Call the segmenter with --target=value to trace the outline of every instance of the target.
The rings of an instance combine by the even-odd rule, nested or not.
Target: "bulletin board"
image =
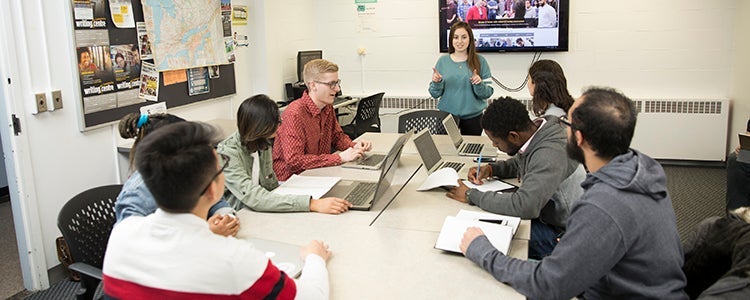
[[[181,80],[170,79],[165,83],[165,72],[158,72],[158,90],[155,80],[144,80],[143,74],[156,69],[147,67],[154,62],[144,24],[143,8],[140,0],[70,0],[72,4],[73,17],[76,45],[76,60],[81,91],[80,128],[84,131],[117,121],[129,113],[138,112],[140,107],[162,102],[171,108],[234,94],[236,90],[233,49],[227,44],[227,62],[223,64],[183,70],[172,70],[171,74],[186,72]],[[221,22],[226,36],[231,36],[231,9]],[[221,0],[223,12],[225,4],[229,8],[228,0]]]

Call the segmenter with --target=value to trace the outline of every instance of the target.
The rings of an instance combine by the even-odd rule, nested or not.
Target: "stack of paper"
[[[431,173],[419,188],[417,188],[417,191],[424,191],[439,187],[456,187],[459,179],[457,172],[452,168],[444,168]],[[515,188],[515,186],[496,179],[484,179],[482,185],[476,185],[466,180],[461,181],[470,188],[475,188],[482,192],[493,191],[493,192],[506,190]]]
[[[295,174],[273,191],[275,193],[280,194],[307,195],[311,195],[312,197],[317,199],[322,197],[326,193],[337,183],[341,180],[341,177],[330,177],[308,176],[301,176]]]
[[[501,252],[507,255],[510,249],[510,243],[520,223],[520,218],[489,213],[461,210],[457,216],[447,216],[442,227],[434,248],[454,252],[461,253],[459,246],[464,234],[469,227],[479,227],[487,237],[491,244]]]

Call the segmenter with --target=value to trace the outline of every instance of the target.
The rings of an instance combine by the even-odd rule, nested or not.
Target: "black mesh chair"
[[[74,263],[68,267],[81,274],[80,287],[76,294],[77,299],[93,299],[97,288],[102,279],[102,268],[104,256],[109,237],[116,220],[114,209],[116,199],[123,185],[109,185],[89,189],[73,197],[63,206],[58,216],[58,227],[67,243]]]
[[[449,115],[447,112],[436,110],[419,110],[404,114],[399,116],[398,123],[398,133],[405,133],[408,131],[420,131],[425,128],[429,128],[432,135],[441,134],[447,134],[442,122],[445,117]]]
[[[379,109],[385,92],[380,92],[382,93],[375,94],[362,99],[358,103],[356,113],[351,123],[347,125],[342,126],[342,130],[352,139],[355,139],[362,134],[366,132],[381,132],[381,122],[379,116]]]

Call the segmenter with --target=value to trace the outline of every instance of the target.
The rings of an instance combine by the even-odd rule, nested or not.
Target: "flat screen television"
[[[304,82],[303,73],[304,68],[305,64],[312,60],[317,59],[322,59],[322,50],[306,50],[304,51],[298,51],[297,58],[297,68],[298,82]]]
[[[448,36],[451,25],[460,20],[467,22],[472,28],[478,52],[527,52],[550,51],[568,51],[569,0],[477,0],[438,0],[439,8],[439,16],[440,52],[448,52],[451,40]],[[476,8],[476,2],[485,2],[479,5],[484,9]]]

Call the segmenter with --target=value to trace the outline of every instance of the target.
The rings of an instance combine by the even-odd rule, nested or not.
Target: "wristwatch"
[[[467,189],[465,193],[465,198],[467,203],[471,203],[470,199],[469,197],[472,190],[473,189]]]

